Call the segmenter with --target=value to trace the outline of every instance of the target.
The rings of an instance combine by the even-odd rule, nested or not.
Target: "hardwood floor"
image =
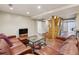
[[[60,55],[59,50],[59,49],[61,46],[63,42],[64,41],[58,40],[56,39],[55,41],[51,41],[47,43],[47,45],[39,50],[35,50],[35,54],[36,53],[40,55]]]

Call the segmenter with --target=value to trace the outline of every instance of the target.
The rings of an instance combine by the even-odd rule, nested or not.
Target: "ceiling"
[[[77,12],[79,8],[79,5],[63,4],[14,4],[12,5],[13,9],[13,10],[8,9],[11,7],[7,4],[0,4],[0,11],[7,12],[11,13],[16,14],[27,16],[31,17],[33,19],[47,19],[52,16],[56,15],[61,17],[64,18],[68,18],[75,17],[75,15]],[[40,6],[40,9],[37,8],[37,6]],[[31,12],[29,14],[25,13],[27,12]]]

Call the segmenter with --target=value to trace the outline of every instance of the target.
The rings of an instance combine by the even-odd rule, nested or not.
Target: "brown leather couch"
[[[17,36],[10,36],[9,38],[10,42],[14,45],[13,46],[9,48],[11,49],[13,55],[22,55],[30,53],[32,53],[32,50],[30,46],[26,46],[17,38],[15,37]]]
[[[12,53],[10,49],[10,47],[4,39],[0,39],[0,55],[11,55]]]
[[[0,39],[0,55],[22,55],[30,53],[32,53],[32,51],[31,47],[27,46],[27,47],[17,38],[15,37],[17,36],[9,36],[8,38],[10,42],[12,45],[11,47],[9,44],[5,41],[7,40],[1,39],[2,37]]]

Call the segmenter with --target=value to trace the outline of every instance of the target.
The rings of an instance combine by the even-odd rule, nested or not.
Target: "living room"
[[[78,55],[79,53],[78,51],[79,47],[78,38],[79,28],[78,24],[79,26],[79,20],[78,22],[79,16],[79,11],[78,13],[79,7],[78,9],[79,5],[78,4],[74,5],[76,4],[0,4],[0,39],[2,39],[0,45],[1,49],[0,54],[3,55],[29,55],[27,54],[32,55]],[[70,40],[68,41],[67,39],[72,39],[71,42],[77,42],[76,41],[78,42],[74,44],[78,45],[74,47],[71,47],[71,49],[67,48],[69,50],[71,50],[69,51],[66,51],[65,53],[63,48],[62,45],[64,45],[66,41],[65,41],[66,39],[69,43],[70,41]],[[75,41],[73,40],[75,39],[77,38],[77,40]],[[68,46],[70,47],[71,45],[66,46],[68,47]],[[62,49],[60,48],[61,46],[62,48]],[[73,51],[71,53],[70,51],[71,51]],[[74,46],[73,44],[72,46]],[[61,52],[62,50],[63,52]]]

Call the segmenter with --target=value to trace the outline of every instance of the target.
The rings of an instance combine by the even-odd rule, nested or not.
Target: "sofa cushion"
[[[7,42],[3,39],[0,39],[0,54],[3,55],[11,55],[11,51],[9,46]]]

